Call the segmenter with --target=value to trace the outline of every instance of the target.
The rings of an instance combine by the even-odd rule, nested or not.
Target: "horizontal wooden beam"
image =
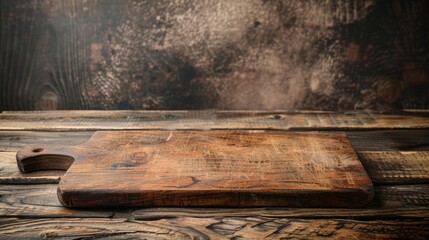
[[[408,184],[429,183],[429,151],[417,151],[413,152],[409,151],[402,152],[398,151],[359,151],[358,155],[372,181],[376,184]]]
[[[66,146],[77,145],[85,142],[91,137],[94,132],[92,131],[66,132],[57,132],[35,131],[0,131],[0,152],[17,151],[25,146],[29,144],[33,144],[58,145],[62,145]]]
[[[429,202],[429,185],[406,185],[402,186],[377,186],[375,189],[375,197],[373,202],[367,207],[355,209],[337,208],[246,208],[237,209],[225,208],[149,208],[138,210],[133,213],[135,219],[147,220],[164,219],[162,218],[189,217],[211,218],[224,217],[248,217],[255,216],[259,217],[280,218],[284,217],[291,218],[351,218],[358,219],[403,218],[425,218],[429,217],[429,207],[427,207]]]
[[[0,185],[0,192],[2,196],[0,199],[0,217],[108,217],[113,215],[126,216],[128,218],[143,219],[145,220],[178,217],[214,217],[229,216],[250,217],[255,216],[277,218],[288,217],[311,218],[347,218],[352,217],[356,219],[399,218],[429,218],[429,184],[393,186],[375,186],[375,198],[367,207],[355,209],[341,208],[318,209],[310,208],[242,208],[238,209],[226,208],[166,208],[124,209],[70,209],[62,207],[56,196],[57,188],[57,184],[41,184],[37,185]],[[134,210],[132,215],[128,214]]]
[[[5,237],[32,238],[86,238],[145,239],[284,239],[288,238],[299,239],[331,238],[352,239],[429,239],[429,234],[427,230],[429,220],[412,221],[390,220],[362,221],[347,219],[294,219],[282,218],[276,219],[261,217],[245,217],[197,218],[185,217],[172,219],[164,219],[153,221],[139,221],[122,218],[105,219],[91,218],[49,219],[51,218],[33,219],[5,218],[0,219],[0,235]]]
[[[100,217],[104,218],[113,216],[113,210],[103,210],[99,209],[85,210],[83,209],[79,210],[69,209],[62,206],[57,197],[57,184],[40,184],[38,185],[0,185],[0,192],[1,196],[0,201],[0,217],[48,217],[89,217],[96,218]]]
[[[353,146],[356,151],[429,151],[429,129],[420,129],[418,130],[382,130],[360,131],[346,131],[347,134]],[[32,144],[61,145],[68,146],[81,144],[88,140],[95,131],[69,131],[65,132],[29,131],[0,131],[0,151],[17,151],[28,144]]]
[[[96,130],[113,130],[164,129],[169,130],[176,129],[199,130],[228,129],[263,129],[286,130],[296,129],[303,130],[342,130],[387,129],[416,129],[429,128],[429,112],[410,112],[406,114],[386,114],[367,111],[338,113],[326,112],[307,112],[269,111],[205,111],[85,111],[21,112],[0,112],[0,130],[33,130],[56,131],[72,131],[79,130],[83,131]]]

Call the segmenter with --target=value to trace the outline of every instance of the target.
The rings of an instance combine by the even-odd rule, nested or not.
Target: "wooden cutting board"
[[[51,169],[68,169],[59,184],[58,195],[60,202],[68,207],[119,206],[219,206],[242,207],[269,206],[340,207],[358,207],[366,204],[374,197],[372,184],[347,137],[344,133],[296,132],[255,132],[233,131],[98,131],[87,142],[81,145],[68,147],[58,147],[39,145],[29,145],[17,152],[17,163],[22,172]]]

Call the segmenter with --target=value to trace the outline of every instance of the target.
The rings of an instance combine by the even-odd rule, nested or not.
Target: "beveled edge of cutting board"
[[[64,192],[60,185],[57,190],[58,199],[64,206],[72,208],[101,207],[127,207],[131,206],[150,207],[254,207],[333,207],[357,208],[365,206],[372,201],[374,194],[374,190],[372,184],[366,188],[356,189],[341,189],[325,191],[317,190],[293,190],[274,192],[253,192],[240,190],[226,191],[212,190],[198,191],[194,196],[190,190],[155,191],[123,191],[119,192],[106,189],[76,190]],[[158,199],[165,199],[161,204],[155,196],[163,195]],[[192,199],[197,196],[199,200]]]

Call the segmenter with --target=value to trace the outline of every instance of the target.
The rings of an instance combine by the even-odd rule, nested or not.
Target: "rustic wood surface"
[[[400,115],[403,126],[393,126],[374,129],[354,126],[355,122],[349,121],[350,126],[335,128],[346,132],[363,165],[374,183],[374,200],[366,207],[354,209],[342,208],[195,208],[138,208],[67,209],[62,207],[56,196],[57,183],[65,171],[44,171],[28,173],[20,173],[16,165],[15,155],[17,150],[28,144],[38,143],[51,145],[60,143],[68,146],[82,144],[94,133],[84,128],[69,128],[58,131],[58,126],[71,126],[75,118],[81,118],[81,121],[93,121],[94,130],[101,128],[107,129],[127,117],[122,117],[125,113],[119,112],[117,117],[113,112],[66,112],[61,118],[62,112],[40,113],[20,113],[6,112],[8,118],[18,122],[25,121],[30,131],[17,131],[8,126],[1,129],[0,137],[0,238],[102,238],[125,239],[134,238],[163,239],[185,239],[189,238],[214,239],[256,239],[301,238],[322,239],[332,238],[347,239],[366,239],[370,238],[391,239],[427,239],[429,235],[429,184],[428,163],[429,129],[424,127],[418,129],[403,127],[412,125],[416,114]],[[200,120],[207,112],[183,112],[139,112],[129,118],[138,116],[142,119],[150,119],[154,122],[177,120],[173,117],[188,115],[181,120]],[[275,118],[277,113],[249,112],[248,115],[259,115],[268,120],[264,128],[257,131],[262,132],[271,128],[268,116]],[[39,122],[48,118],[53,115],[57,122],[52,119],[52,128],[38,128]],[[306,112],[295,115],[320,114],[340,119],[344,116],[321,112],[313,113]],[[238,117],[241,113],[229,113],[229,118],[236,123],[246,119]],[[423,111],[417,114],[424,124],[427,113]],[[376,121],[385,117],[381,114],[374,114]],[[322,130],[331,129],[321,127],[307,130]],[[36,122],[33,127],[30,122]]]
[[[163,130],[186,129],[192,130],[241,129],[305,130],[322,129],[342,130],[346,129],[357,130],[380,129],[411,129],[428,128],[429,124],[427,120],[429,113],[422,111],[415,111],[401,112],[397,114],[384,114],[380,112],[364,111],[359,111],[339,113],[328,112],[288,111],[214,111],[77,111],[69,112],[65,111],[31,112],[0,112],[0,130],[74,131],[79,130],[128,130],[149,129],[154,130],[159,129]]]
[[[330,239],[334,238],[343,239],[353,238],[358,239],[420,239],[424,240],[429,237],[428,228],[428,221],[367,220],[362,221],[347,219],[289,219],[285,218],[275,219],[257,217],[217,218],[199,218],[182,217],[171,219],[165,219],[153,221],[139,221],[120,218],[107,219],[93,218],[53,218],[30,219],[8,218],[0,219],[0,233],[6,237],[20,236],[26,237],[80,239],[106,238],[113,239],[285,239]]]
[[[320,2],[293,0],[282,1],[264,0],[231,1],[227,0],[178,0],[174,1],[112,0],[22,0],[1,0],[0,8],[0,110],[107,109],[313,109],[335,110],[429,108],[429,13],[429,3],[424,0],[324,0]]]
[[[373,183],[377,185],[380,184],[403,184],[408,182],[413,183],[424,183],[429,181],[429,168],[426,164],[429,152],[425,151],[405,153],[406,157],[401,157],[405,152],[373,152],[359,151],[358,155]],[[6,184],[11,183],[34,183],[58,183],[61,176],[65,171],[56,170],[44,171],[43,170],[29,173],[21,173],[18,169],[16,162],[16,152],[0,152],[0,170],[0,183]]]
[[[149,220],[167,218],[174,218],[175,216],[192,217],[210,217],[233,216],[245,217],[248,216],[256,216],[276,218],[283,217],[316,218],[343,218],[366,219],[395,219],[399,218],[416,219],[423,219],[428,218],[429,213],[428,203],[429,199],[428,194],[429,184],[404,185],[386,186],[375,186],[375,198],[368,206],[360,208],[284,208],[275,207],[255,208],[144,208],[141,207],[83,209],[75,208],[64,208],[61,204],[56,196],[57,184],[7,184],[3,184],[0,189],[3,194],[0,213],[4,217],[100,217],[119,216],[136,219]]]
[[[372,200],[373,193],[372,184],[345,133],[295,132],[204,131],[98,131],[84,144],[69,147],[34,144],[19,150],[16,156],[19,169],[23,172],[55,169],[68,170],[59,183],[58,196],[63,204],[68,207],[119,206],[221,206],[238,207],[273,206],[328,207],[360,207]]]

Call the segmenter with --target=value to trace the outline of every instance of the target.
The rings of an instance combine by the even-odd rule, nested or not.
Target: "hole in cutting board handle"
[[[43,170],[67,170],[72,165],[74,161],[74,157],[70,156],[66,148],[62,147],[50,147],[39,145],[27,145],[22,149],[18,151],[16,155],[17,163],[19,170],[24,173]]]
[[[36,148],[32,150],[32,152],[37,153],[37,152],[41,152],[45,149],[41,148]]]

